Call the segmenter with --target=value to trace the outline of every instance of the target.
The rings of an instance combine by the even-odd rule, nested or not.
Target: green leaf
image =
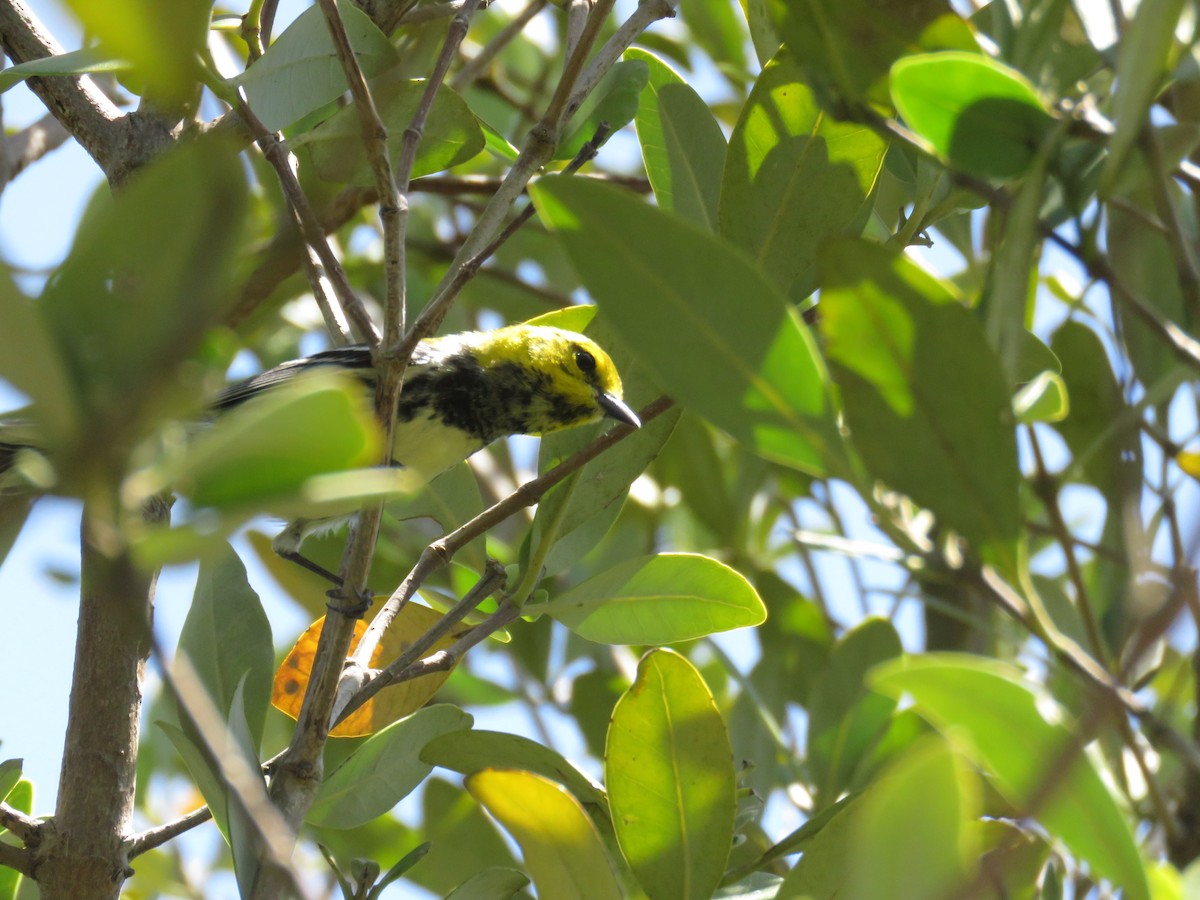
[[[307,818],[308,823],[322,827],[343,829],[356,827],[386,813],[427,777],[433,767],[419,759],[421,751],[432,739],[448,732],[470,728],[473,718],[452,705],[438,705],[427,707],[371,736],[323,782]]]
[[[857,839],[858,811],[860,798],[843,798],[840,807],[831,807],[833,814],[804,846],[803,855],[779,887],[775,900],[847,900],[846,885],[854,844]],[[819,816],[810,821],[820,821],[824,816]]]
[[[1063,711],[1025,682],[1016,667],[994,660],[958,654],[933,654],[920,657],[907,657],[880,667],[872,675],[872,686],[897,698],[904,694],[911,696],[918,710],[991,776],[998,791],[1019,811],[1027,811],[1054,837],[1088,865],[1096,876],[1109,880],[1133,900],[1150,897],[1146,873],[1129,823],[1087,755],[1077,745],[1078,735]],[[1055,708],[1052,722],[1039,710]],[[1071,753],[1070,763],[1060,765],[1064,753]],[[1054,767],[1053,781],[1046,783],[1050,765]]]
[[[23,760],[19,759],[8,759],[0,763],[0,801],[4,801],[21,780]]]
[[[725,163],[726,141],[719,125],[708,106],[692,87],[664,62],[645,50],[633,48],[625,53],[626,58],[644,61],[649,68],[649,81],[642,93],[635,121],[645,167],[659,206],[711,232],[716,232],[721,178]]]
[[[342,66],[338,59],[324,16],[319,6],[315,5],[303,11],[274,41],[259,60],[233,80],[245,89],[250,107],[269,130],[278,131],[341,97],[348,89]],[[369,78],[397,61],[397,52],[388,39],[364,12],[346,0],[339,0],[338,6],[357,60],[364,75]]]
[[[846,898],[888,897],[892,900],[938,900],[966,887],[970,882],[980,849],[975,823],[980,804],[978,780],[946,742],[932,735],[901,757],[856,805],[855,838],[847,873]]]
[[[829,243],[823,256],[822,329],[826,339],[826,354],[839,386],[853,441],[872,475],[931,510],[946,527],[954,528],[986,558],[1009,573],[1015,572],[1020,521],[1019,489],[1021,481],[1007,380],[976,319],[951,290],[906,257],[862,240]]]
[[[259,747],[269,702],[275,661],[270,623],[255,592],[250,587],[244,565],[229,544],[223,544],[217,553],[201,560],[194,596],[181,632],[177,652],[188,660],[222,716],[229,718],[235,694],[244,683],[245,718],[253,747]]]
[[[291,141],[293,148],[303,148],[319,178],[339,184],[371,187],[375,184],[373,170],[366,156],[359,110],[350,103],[311,131]],[[462,98],[448,87],[441,87],[436,94],[423,130],[412,172],[412,178],[447,169],[476,156],[485,145],[485,138],[479,124]],[[424,79],[372,84],[372,96],[389,135],[388,149],[393,168],[398,165],[403,146],[402,135],[411,123],[425,90]]]
[[[642,60],[630,59],[617,62],[600,81],[569,122],[571,130],[555,150],[553,160],[568,160],[574,158],[584,144],[592,139],[601,123],[606,123],[610,136],[632,121],[638,109],[639,98],[649,79],[648,65]]]
[[[99,40],[101,53],[108,58],[127,60],[135,71],[141,93],[166,106],[173,107],[196,101],[199,91],[200,69],[199,60],[206,48],[212,0],[183,0],[173,3],[161,3],[156,0],[112,0],[99,4],[86,0],[67,0],[67,5],[77,17],[85,33]]]
[[[37,425],[36,443],[48,452],[73,441],[80,427],[79,413],[70,376],[56,341],[40,312],[40,307],[20,292],[6,272],[0,278],[0,320],[6,324],[0,331],[0,377],[30,397],[33,403],[27,414]]]
[[[0,74],[0,93],[31,77],[84,75],[128,71],[133,65],[128,61],[114,58],[96,47],[86,47],[81,49],[29,61],[4,69]]]
[[[630,486],[656,457],[671,434],[681,413],[677,406],[662,413],[548,492],[539,502],[529,540],[532,547],[540,547],[545,539],[553,542],[542,563],[544,577],[556,575],[573,565],[591,551],[608,532],[619,513]],[[617,341],[605,327],[607,317],[602,317],[587,327],[587,335],[609,351],[622,377],[626,402],[636,409],[658,396],[659,388],[647,382],[644,366]],[[543,473],[593,442],[600,433],[611,427],[611,421],[605,420],[590,427],[568,429],[544,436],[539,445],[538,471]]]
[[[654,650],[641,659],[636,680],[614,709],[605,753],[605,776],[618,844],[642,887],[651,897],[710,898],[722,877],[733,837],[736,781],[728,733],[704,680],[686,658],[667,650]]]
[[[1066,418],[1069,412],[1069,404],[1066,386],[1061,376],[1053,372],[1043,372],[1020,390],[1013,400],[1013,410],[1017,421],[1022,424],[1031,424],[1038,421],[1049,422],[1059,422]]]
[[[1020,383],[1024,349],[1027,345],[1026,322],[1030,320],[1036,296],[1041,239],[1038,229],[1039,217],[1045,198],[1047,171],[1045,154],[1040,154],[1019,189],[1015,202],[1007,213],[1001,242],[991,255],[983,302],[986,334],[1012,384]]]
[[[884,106],[888,105],[887,74],[896,60],[914,52],[944,50],[978,50],[972,28],[954,12],[948,0],[770,0],[769,6],[781,35],[795,58],[806,66],[811,86],[826,94],[831,92],[844,101],[867,101]]]
[[[11,786],[4,793],[7,797],[6,802],[12,808],[27,815],[32,812],[33,786],[30,781],[18,778],[16,784]],[[0,900],[15,900],[24,876],[15,870],[0,865]],[[0,833],[5,831],[1,828]]]
[[[1100,194],[1106,197],[1111,191],[1142,131],[1148,124],[1149,109],[1166,81],[1172,62],[1176,29],[1185,6],[1184,0],[1142,0],[1117,46],[1116,83],[1110,114],[1116,128],[1108,147],[1108,154],[1100,179]]]
[[[891,75],[891,94],[897,109],[912,129],[927,140],[956,167],[984,178],[1016,178],[1028,170],[1055,121],[1031,84],[1021,73],[977,53],[944,52],[903,58],[895,63]]]
[[[826,388],[826,375],[808,331],[785,300],[747,258],[714,237],[611,186],[554,176],[530,186],[542,219],[561,236],[577,270],[613,328],[667,392],[766,457],[813,473],[821,472],[841,448]]]
[[[824,112],[804,80],[802,69],[785,52],[762,70],[733,130],[721,184],[720,233],[732,243],[746,251],[763,271],[795,302],[807,297],[816,286],[816,259],[821,242],[832,236],[855,236],[860,234],[872,207],[871,196],[888,145],[872,131],[860,124],[839,122]]]
[[[725,0],[683,0],[679,7],[683,20],[691,36],[718,65],[726,64],[738,71],[745,70],[747,63],[745,46],[748,33],[744,22],[738,17],[733,5]]]
[[[593,805],[607,812],[606,801],[602,791],[557,752],[523,736],[492,731],[462,730],[448,733],[430,740],[420,752],[420,759],[432,766],[440,766],[466,775],[486,769],[521,769],[547,778],[564,786],[585,806]]]
[[[230,771],[235,767],[241,770],[237,784],[243,784],[242,775],[261,779],[260,765],[246,721],[244,704],[244,678],[235,686],[226,720],[214,724],[224,727],[207,728],[202,732],[193,719],[187,719],[183,728],[161,721],[157,722],[175,748],[213,815],[214,822],[231,849],[240,882],[244,876],[251,880],[257,859],[258,833],[229,778]],[[266,783],[260,780],[261,796],[266,797]]]
[[[1142,475],[1141,449],[1136,422],[1129,415],[1122,390],[1115,377],[1103,344],[1096,333],[1080,322],[1067,321],[1052,335],[1051,346],[1063,365],[1062,377],[1071,400],[1070,415],[1053,425],[1071,450],[1073,463],[1066,475],[1073,480],[1084,480],[1098,489],[1114,509],[1122,509],[1132,493],[1140,490]]]
[[[373,465],[379,460],[382,442],[369,400],[360,383],[347,375],[330,372],[317,372],[290,380],[250,400],[220,417],[214,425],[189,444],[181,457],[157,475],[160,483],[173,485],[198,506],[229,508],[281,503],[297,497],[308,480],[320,474]],[[146,486],[151,492],[159,486],[153,482]]]
[[[900,639],[891,623],[882,619],[868,619],[846,634],[830,654],[826,668],[815,680],[810,694],[807,757],[812,773],[818,800],[823,804],[830,803],[851,786],[851,780],[860,764],[884,734],[896,707],[894,700],[868,689],[865,675],[877,664],[898,657],[902,652]]]
[[[447,896],[446,900],[509,900],[517,895],[530,881],[526,875],[518,870],[506,868],[492,868],[476,874],[458,886]]]
[[[525,863],[540,897],[569,897],[584,900],[620,900],[622,894],[601,840],[593,824],[579,804],[566,790],[554,782],[525,771],[488,769],[468,776],[465,780],[466,788],[509,832],[521,848]]]
[[[71,382],[82,420],[79,426],[106,436],[104,442],[86,441],[87,464],[94,467],[96,453],[120,453],[138,422],[130,411],[148,411],[151,399],[173,396],[172,408],[195,402],[185,394],[175,373],[199,347],[208,328],[217,321],[234,293],[228,290],[232,257],[240,245],[246,200],[246,180],[233,143],[211,136],[185,143],[165,153],[130,177],[115,195],[102,189],[86,212],[69,255],[47,285],[37,308]],[[38,368],[48,373],[54,356]],[[60,390],[52,376],[51,390]]]
[[[720,631],[760,624],[766,617],[766,610],[751,584],[738,572],[713,559],[701,555],[666,553],[627,560],[562,593],[549,603],[526,607],[528,611],[548,614],[584,638],[602,643],[623,644],[664,644],[693,639]]]

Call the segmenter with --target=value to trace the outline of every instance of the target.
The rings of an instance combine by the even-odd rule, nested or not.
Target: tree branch
[[[174,143],[174,138],[164,124],[152,117],[133,113],[124,115],[88,77],[36,77],[25,80],[28,86],[46,106],[49,111],[95,160],[111,184],[119,184],[134,170]],[[16,64],[61,54],[61,47],[22,0],[1,0],[0,5],[0,45],[7,56]]]

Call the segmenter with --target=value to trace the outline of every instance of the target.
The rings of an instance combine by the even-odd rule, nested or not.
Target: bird
[[[404,491],[415,491],[462,460],[501,437],[520,434],[543,435],[609,418],[637,429],[641,421],[624,400],[621,378],[609,355],[594,340],[575,332],[544,325],[518,324],[485,331],[470,331],[423,339],[414,350],[399,399],[390,462],[401,470],[400,484]],[[277,365],[221,391],[212,404],[211,419],[308,373],[334,368],[352,375],[373,398],[377,377],[368,345],[337,347]],[[272,542],[277,553],[337,582],[337,578],[299,554],[306,536],[335,526],[345,518],[295,519]],[[0,484],[22,448],[34,446],[33,441],[9,442],[0,432]]]

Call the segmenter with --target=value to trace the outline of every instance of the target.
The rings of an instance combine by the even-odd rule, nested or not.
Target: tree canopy
[[[1197,703],[1200,243],[1200,72],[1194,8],[1181,1],[983,0],[321,0],[308,4],[63,0],[87,39],[64,51],[22,0],[0,0],[1,91],[24,82],[46,107],[45,119],[3,137],[5,185],[66,140],[79,143],[104,176],[61,263],[44,279],[0,271],[0,378],[24,402],[0,416],[0,552],[8,553],[39,495],[71,497],[80,520],[79,625],[71,696],[45,696],[70,712],[54,811],[38,808],[19,759],[0,763],[0,900],[204,895],[503,898],[1185,898],[1200,890],[1200,708]],[[587,333],[612,354],[642,429],[605,423],[492,446],[415,493],[401,493],[384,448],[411,351],[421,337],[533,320]],[[368,343],[380,378],[374,410],[347,379],[311,379],[214,419],[208,405],[231,375],[351,343]],[[308,539],[304,555],[340,577],[336,588],[273,553],[268,518],[354,513],[353,525]],[[184,628],[168,647],[151,623],[159,567],[199,562]],[[307,632],[281,632],[264,593],[304,611]],[[2,717],[0,738],[40,724]],[[180,848],[215,847],[201,866]]]

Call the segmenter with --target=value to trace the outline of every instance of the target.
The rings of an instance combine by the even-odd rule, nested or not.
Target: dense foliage
[[[504,0],[325,0],[276,15],[271,1],[232,11],[204,0],[65,0],[90,35],[86,47],[62,54],[17,0],[0,0],[5,88],[24,79],[109,179],[81,221],[70,254],[34,298],[0,278],[0,378],[29,398],[0,441],[29,441],[0,497],[0,548],[18,536],[30,488],[83,500],[81,618],[71,722],[54,820],[34,820],[18,762],[0,764],[0,896],[72,897],[205,895],[202,877],[178,847],[220,843],[213,870],[231,870],[243,897],[310,895],[589,898],[1179,898],[1200,889],[1200,715],[1197,706],[1198,415],[1200,76],[1194,7],[1180,1],[1000,0],[977,7],[940,0]],[[410,497],[390,493],[377,419],[346,383],[322,380],[196,429],[236,354],[265,368],[329,341],[376,338],[393,358],[407,327],[465,330],[536,318],[586,332],[611,351],[643,429],[586,428],[494,447]],[[343,700],[385,665],[398,677],[355,719],[356,738],[325,737],[360,588],[418,597],[342,678]],[[273,556],[263,518],[356,508],[383,516],[306,542],[305,553],[346,579],[326,609],[325,584]],[[150,645],[154,568],[199,559],[199,578],[176,653]],[[297,643],[274,692],[299,723],[270,708],[274,670],[297,636],[274,633],[256,592],[281,590],[323,624]],[[137,732],[143,659],[165,674]],[[241,555],[257,554],[280,585],[249,585]],[[38,723],[0,721],[1,736]]]

